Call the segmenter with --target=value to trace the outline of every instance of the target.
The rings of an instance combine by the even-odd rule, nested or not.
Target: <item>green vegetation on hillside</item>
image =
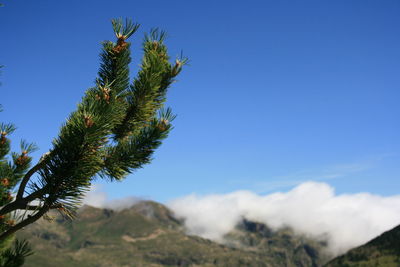
[[[357,248],[351,250],[345,254],[341,256],[336,258],[327,264],[326,267],[351,267],[355,266],[366,267],[375,266],[396,267],[400,266],[400,226],[398,226],[393,229],[384,233],[378,237],[370,241],[364,245]]]

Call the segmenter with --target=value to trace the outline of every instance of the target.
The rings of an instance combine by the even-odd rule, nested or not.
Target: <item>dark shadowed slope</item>
[[[375,266],[396,267],[400,266],[400,225],[393,229],[384,233],[378,237],[372,240],[364,245],[357,248],[351,250],[345,254],[341,256],[336,258],[327,264],[326,266],[333,267],[339,267],[364,266],[366,267],[371,266]]]

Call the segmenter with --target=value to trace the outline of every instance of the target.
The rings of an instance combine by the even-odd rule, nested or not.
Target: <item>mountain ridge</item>
[[[183,220],[176,218],[171,210],[159,203],[151,201],[142,201],[129,208],[118,211],[85,206],[80,209],[76,220],[70,222],[56,214],[52,214],[53,220],[52,224],[43,220],[28,227],[17,236],[21,238],[26,238],[31,242],[36,253],[27,260],[26,266],[84,266],[216,266],[320,266],[331,258],[324,253],[327,244],[297,235],[290,229],[272,230],[267,225],[245,219],[231,232],[225,236],[226,243],[222,244],[197,236],[187,234]]]

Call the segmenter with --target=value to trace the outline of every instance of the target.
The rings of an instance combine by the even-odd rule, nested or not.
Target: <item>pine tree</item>
[[[129,39],[140,26],[128,20],[114,19],[112,23],[117,42],[107,41],[103,42],[100,56],[101,64],[94,86],[87,90],[76,110],[71,113],[61,128],[58,136],[53,142],[51,150],[43,155],[35,165],[31,166],[32,158],[30,154],[38,148],[33,144],[22,140],[19,153],[10,152],[10,135],[15,129],[14,125],[2,123],[0,129],[0,250],[8,247],[14,233],[42,217],[46,218],[46,213],[51,210],[57,210],[66,218],[73,218],[94,178],[98,177],[112,181],[124,179],[127,175],[149,163],[153,153],[167,136],[172,128],[171,121],[175,118],[170,109],[163,109],[167,91],[188,60],[181,57],[171,63],[165,43],[165,32],[155,29],[145,36],[143,44],[143,56],[138,74],[131,84],[129,76],[129,64],[131,60]],[[15,245],[21,250],[25,245],[21,242]]]

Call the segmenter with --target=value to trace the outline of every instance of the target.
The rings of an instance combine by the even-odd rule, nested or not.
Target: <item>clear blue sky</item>
[[[110,20],[116,17],[129,17],[142,24],[139,32],[133,38],[132,77],[141,58],[140,46],[144,33],[153,27],[159,27],[169,33],[168,43],[172,57],[182,50],[192,61],[170,90],[168,103],[178,115],[173,132],[154,156],[154,161],[121,183],[107,184],[104,188],[114,198],[132,195],[146,197],[161,201],[192,193],[223,193],[241,189],[246,189],[261,193],[288,189],[305,180],[325,181],[335,187],[338,193],[368,192],[385,195],[399,194],[400,184],[400,104],[400,2],[396,0],[378,1],[361,0],[309,1],[88,1],[41,1],[4,0],[5,7],[0,8],[0,63],[6,66],[1,74],[0,101],[5,111],[0,114],[0,121],[12,121],[18,126],[18,131],[13,135],[14,145],[22,138],[36,142],[40,148],[35,157],[47,151],[61,124],[76,105],[87,88],[93,85],[99,63],[100,41],[113,38]]]

